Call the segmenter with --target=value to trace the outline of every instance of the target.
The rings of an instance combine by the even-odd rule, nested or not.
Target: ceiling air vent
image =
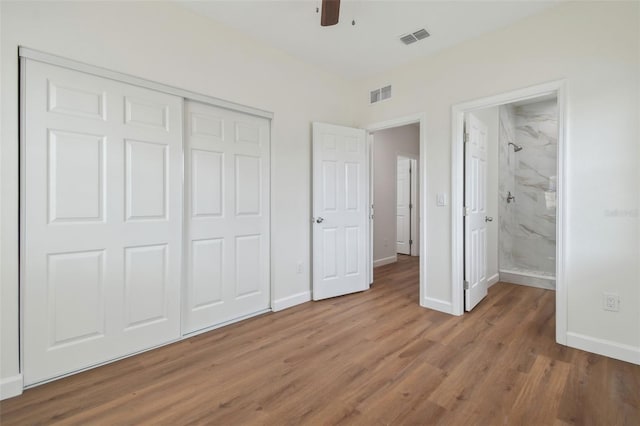
[[[370,91],[370,104],[373,104],[381,101],[386,100],[391,98],[391,92],[392,86],[388,85],[381,88]]]
[[[430,36],[430,35],[427,30],[423,28],[411,33],[401,36],[400,39],[405,45],[407,45],[411,44],[420,40],[422,40]]]

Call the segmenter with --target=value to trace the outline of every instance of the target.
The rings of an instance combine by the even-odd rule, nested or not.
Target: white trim
[[[573,332],[566,332],[566,343],[558,342],[566,345],[575,348],[635,364],[640,366],[640,348],[603,339],[596,338]]]
[[[419,259],[420,306],[440,310],[442,310],[429,305],[431,299],[426,298],[428,287],[426,269],[426,261],[428,253],[427,248],[426,226],[427,220],[427,170],[427,118],[426,113],[418,113],[407,116],[376,123],[369,124],[365,128],[368,134],[378,131],[386,129],[410,124],[419,123],[420,127],[419,134],[420,158],[418,167],[421,172],[419,177],[420,181],[420,216],[419,220],[420,238],[420,246],[419,251],[421,255]],[[443,305],[437,305],[444,308],[443,312],[448,312],[451,310]],[[370,185],[374,184],[370,179]]]
[[[456,315],[453,311],[451,302],[435,298],[425,297],[422,305],[423,307],[439,311],[445,313]]]
[[[311,291],[306,291],[299,293],[279,299],[273,301],[273,311],[276,312],[301,304],[311,301]]]
[[[385,258],[378,259],[373,261],[373,264],[374,268],[377,267],[397,262],[397,255],[393,255]]]
[[[512,270],[504,269],[500,269],[499,272],[501,274],[508,274],[517,275],[535,278],[550,280],[555,281],[555,276],[550,275],[546,275],[529,272],[524,271]]]
[[[464,204],[463,183],[463,145],[462,134],[464,113],[479,109],[497,106],[556,93],[558,105],[558,171],[557,194],[558,198],[556,232],[556,340],[562,344],[566,344],[567,324],[567,291],[564,265],[566,260],[565,245],[567,230],[566,212],[568,211],[568,202],[564,192],[567,185],[566,155],[568,135],[566,124],[568,120],[566,96],[567,84],[565,80],[558,80],[454,105],[451,111],[451,191],[451,207],[452,223],[451,238],[452,260],[451,280],[452,310],[457,315],[461,315],[463,311],[463,225],[462,209]]]
[[[487,283],[488,287],[490,287],[500,281],[499,277],[499,273],[497,273],[488,278]]]
[[[23,378],[22,374],[18,374],[7,378],[0,379],[0,400],[11,398],[23,394]]]
[[[272,312],[272,308],[268,308],[252,313],[241,316],[233,319],[198,330],[183,334],[176,342],[186,340],[194,336],[212,331],[220,328],[252,318],[258,316],[262,315],[266,313]],[[160,348],[161,346],[165,346],[170,343],[165,344],[157,346],[150,349]]]
[[[539,288],[555,291],[555,277],[538,275],[534,274],[522,273],[515,271],[501,270],[499,273],[501,281],[512,284],[520,285]]]
[[[369,151],[368,159],[369,163],[369,200],[367,206],[369,213],[368,258],[368,278],[370,286],[373,282],[374,278],[374,243],[375,206],[374,193],[375,193],[374,180],[375,167],[374,160],[374,138],[373,133],[367,132],[366,136],[367,140],[367,144]]]
[[[32,49],[20,46],[19,49],[19,57],[25,58],[58,66],[133,85],[209,104],[223,108],[269,119],[273,118],[274,114],[268,111],[239,104],[214,97],[201,94],[184,89],[160,83],[119,72],[88,64]]]

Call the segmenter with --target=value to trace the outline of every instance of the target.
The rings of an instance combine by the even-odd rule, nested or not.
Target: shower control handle
[[[485,222],[491,222],[493,221],[493,217],[486,216],[485,218]]]

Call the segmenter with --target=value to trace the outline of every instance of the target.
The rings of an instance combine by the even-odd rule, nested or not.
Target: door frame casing
[[[452,189],[451,200],[452,228],[451,232],[452,256],[451,284],[452,304],[452,315],[462,315],[464,311],[463,285],[464,275],[464,242],[463,211],[464,207],[463,142],[464,114],[473,111],[553,94],[557,96],[558,115],[557,190],[556,235],[556,342],[566,345],[567,339],[567,292],[565,274],[565,253],[567,199],[566,195],[567,181],[566,149],[567,133],[567,82],[563,79],[532,86],[453,105],[451,112],[451,179]]]
[[[427,298],[427,284],[426,268],[427,246],[426,226],[427,220],[427,175],[426,171],[427,151],[427,140],[426,136],[427,122],[427,117],[425,112],[410,115],[384,121],[372,123],[365,126],[366,134],[370,152],[369,159],[370,164],[369,185],[369,191],[371,195],[373,191],[373,132],[411,124],[419,123],[419,148],[420,152],[418,164],[418,168],[421,172],[419,175],[419,202],[420,206],[419,229],[419,253],[420,257],[419,262],[419,302],[422,307],[440,310],[440,306],[431,304]],[[373,220],[369,219],[370,230],[369,247],[369,270],[371,274],[370,281],[373,281],[373,242],[372,238],[373,228]],[[371,197],[371,203],[375,204],[373,197]]]

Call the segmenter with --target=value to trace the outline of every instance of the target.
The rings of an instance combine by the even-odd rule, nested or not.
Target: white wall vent
[[[391,98],[392,90],[392,85],[388,85],[381,88],[370,91],[370,105],[381,101],[386,100]]]
[[[405,45],[411,44],[420,40],[422,40],[430,36],[429,32],[425,29],[423,28],[411,33],[401,36],[400,39]]]

